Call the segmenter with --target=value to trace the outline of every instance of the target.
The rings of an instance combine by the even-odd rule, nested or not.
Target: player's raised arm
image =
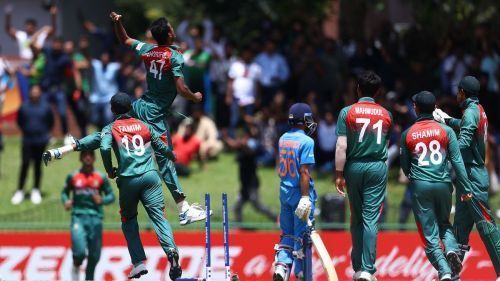
[[[11,17],[12,19],[12,6],[13,5],[9,4],[4,8],[5,14],[5,30],[8,35],[13,39],[16,39],[16,34],[17,30],[12,26],[11,21],[12,23]]]
[[[184,78],[182,77],[176,77],[175,80],[177,91],[185,98],[189,100],[197,103],[202,101],[202,94],[199,92],[193,93],[189,88],[185,82]]]
[[[120,43],[131,47],[135,40],[135,39],[129,37],[121,21],[122,15],[120,15],[114,12],[111,12],[110,17],[113,22],[114,30],[117,37]]]

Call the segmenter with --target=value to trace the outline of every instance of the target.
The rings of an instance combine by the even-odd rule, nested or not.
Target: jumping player
[[[336,168],[336,188],[343,197],[346,187],[351,209],[352,263],[355,274],[353,280],[374,280],[376,254],[377,224],[382,211],[387,182],[387,167],[385,163],[387,156],[387,150],[392,122],[392,115],[380,105],[376,104],[374,98],[379,94],[381,86],[381,78],[372,72],[363,73],[358,79],[357,92],[360,98],[358,102],[341,110],[337,123]]]
[[[192,93],[185,83],[182,72],[183,64],[182,54],[172,44],[175,38],[174,30],[165,18],[161,18],[153,22],[150,27],[151,32],[158,45],[147,44],[131,38],[127,34],[121,22],[122,16],[112,12],[110,16],[114,24],[116,34],[120,42],[132,48],[143,59],[147,72],[146,77],[148,86],[148,90],[143,96],[133,104],[131,115],[147,123],[160,135],[162,140],[172,146],[166,118],[169,113],[169,109],[178,92],[187,99],[196,102],[201,102],[202,94],[198,92]],[[163,155],[156,153],[156,158],[162,177],[178,206],[180,224],[184,225],[205,219],[205,211],[197,204],[190,205],[186,200],[186,196],[178,179],[174,164]],[[44,156],[45,163],[54,159],[59,159],[66,153],[77,150],[95,149],[99,147],[100,139],[100,133],[94,133],[82,139],[75,144],[47,151]]]
[[[435,108],[436,99],[432,93],[424,91],[413,96],[414,107],[418,117],[415,124],[403,133],[401,137],[401,168],[410,181],[409,188],[412,194],[412,206],[418,230],[425,246],[425,252],[430,262],[438,272],[439,280],[451,280],[452,274],[458,276],[462,268],[461,261],[458,256],[459,248],[449,218],[451,212],[453,188],[447,162],[450,161],[457,175],[458,181],[457,187],[461,194],[468,194],[461,199],[466,201],[471,198],[470,189],[471,183],[468,179],[458,145],[458,141],[452,129],[433,120],[432,113]],[[441,241],[444,246],[445,255],[441,246]]]
[[[280,158],[279,175],[281,179],[280,186],[280,201],[281,205],[280,218],[280,225],[282,233],[280,242],[277,247],[275,270],[273,277],[273,281],[278,281],[289,280],[292,264],[295,263],[294,270],[295,274],[299,280],[303,280],[302,263],[302,257],[293,255],[302,251],[302,239],[308,226],[308,220],[313,221],[314,205],[317,197],[313,181],[310,175],[310,167],[315,163],[314,154],[314,143],[313,139],[309,137],[315,130],[317,125],[313,120],[311,108],[307,104],[301,103],[296,103],[290,108],[288,121],[291,127],[290,131],[282,135],[279,141],[279,152]]]
[[[487,170],[485,166],[485,154],[487,137],[488,129],[487,131],[488,122],[486,114],[477,97],[479,93],[480,87],[479,81],[475,77],[467,76],[460,81],[457,96],[457,100],[463,111],[462,119],[456,119],[451,117],[440,109],[436,109],[434,113],[434,118],[438,121],[446,124],[454,129],[459,131],[458,142],[469,179],[472,183],[471,190],[473,197],[467,204],[458,200],[456,204],[456,211],[454,223],[454,229],[457,240],[461,249],[460,256],[462,261],[467,251],[471,248],[468,245],[470,233],[474,223],[488,252],[496,273],[497,277],[500,277],[500,232],[496,225],[488,203],[489,178]],[[457,191],[457,198],[461,197],[463,193]]]
[[[102,205],[111,204],[115,199],[111,186],[105,174],[95,170],[94,167],[95,158],[94,151],[86,151],[80,153],[80,159],[82,166],[80,169],[71,173],[67,177],[65,186],[61,194],[61,199],[65,209],[71,211],[71,234],[73,261],[73,267],[71,273],[72,280],[76,281],[80,280],[79,276],[80,272],[80,267],[87,255],[87,262],[85,280],[94,280],[94,274],[95,268],[100,258],[102,243],[102,224],[103,214]]]
[[[160,244],[166,255],[171,265],[169,275],[172,281],[181,276],[182,270],[178,262],[179,254],[174,241],[171,227],[164,216],[165,205],[162,190],[161,181],[153,160],[153,148],[156,155],[161,154],[171,160],[175,160],[175,156],[168,146],[162,141],[160,135],[150,128],[143,122],[130,116],[131,102],[127,94],[120,93],[113,96],[111,100],[111,108],[117,119],[103,129],[100,150],[104,166],[110,178],[118,177],[116,181],[119,189],[119,201],[122,220],[122,230],[126,239],[133,266],[128,278],[138,278],[148,272],[144,263],[146,256],[140,238],[137,217],[137,204],[141,201],[152,223]],[[113,168],[111,153],[112,147],[117,158],[118,168]]]

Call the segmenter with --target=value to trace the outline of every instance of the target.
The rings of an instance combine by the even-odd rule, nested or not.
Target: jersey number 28
[[[439,142],[437,140],[433,140],[429,143],[429,147],[427,147],[425,143],[421,142],[417,143],[415,147],[415,153],[419,153],[421,150],[421,153],[418,159],[418,165],[421,166],[429,166],[431,162],[433,165],[437,165],[441,164],[443,160],[443,156],[440,150],[441,147]],[[424,160],[427,155],[429,149],[430,151],[430,162],[426,160]]]

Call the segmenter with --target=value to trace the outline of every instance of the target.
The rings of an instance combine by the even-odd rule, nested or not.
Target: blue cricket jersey
[[[313,139],[306,135],[304,131],[295,128],[282,135],[279,141],[279,155],[280,159],[279,168],[279,175],[281,179],[280,186],[287,188],[300,188],[300,166],[306,164],[315,165],[314,150],[314,143]],[[310,183],[310,187],[313,187],[313,181],[311,177]]]

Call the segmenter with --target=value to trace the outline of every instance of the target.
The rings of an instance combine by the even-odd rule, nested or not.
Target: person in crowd
[[[7,91],[12,84],[14,75],[15,73],[14,69],[7,60],[1,57],[0,58],[0,112],[4,111],[3,110],[3,107],[4,101],[6,97]],[[0,126],[0,152],[2,152],[4,147],[3,138],[3,134]],[[2,114],[0,114],[0,124],[2,124]]]
[[[288,79],[290,74],[289,67],[285,58],[282,54],[278,52],[276,43],[272,40],[267,40],[265,44],[264,50],[255,57],[255,62],[262,68],[261,75],[259,76],[259,80],[262,86],[262,105],[267,106],[273,99],[278,90],[284,86]]]
[[[194,48],[186,50],[183,55],[184,59],[185,69],[185,73],[186,81],[189,87],[195,91],[199,91],[205,93],[207,89],[205,84],[207,72],[211,58],[210,53],[206,52],[204,48],[204,42],[201,37],[197,37],[194,41]]]
[[[79,57],[76,53],[74,43],[71,41],[66,41],[64,44],[64,52],[69,56],[71,60],[71,64],[68,65],[65,71],[65,90],[68,104],[74,115],[82,137],[87,134],[86,128],[87,124],[86,107],[86,103],[84,94],[83,89],[83,82],[82,73],[79,67],[81,67],[81,62],[75,59]]]
[[[204,163],[207,160],[216,158],[218,154],[222,151],[223,147],[223,143],[219,138],[218,131],[215,123],[212,119],[205,115],[201,106],[197,105],[193,105],[191,115],[193,119],[186,119],[180,124],[179,129],[177,133],[181,136],[185,134],[187,127],[192,125],[195,131],[195,135],[200,142],[199,149],[199,156]]]
[[[237,152],[236,157],[238,163],[240,190],[237,201],[234,208],[236,217],[236,222],[243,222],[243,208],[246,203],[251,203],[255,210],[267,217],[271,221],[276,222],[278,217],[271,209],[263,205],[261,202],[259,194],[260,182],[257,172],[257,158],[259,146],[259,136],[258,128],[252,121],[246,122],[246,126],[243,135],[235,138],[226,138],[225,141],[229,148]]]
[[[93,124],[97,126],[100,130],[112,121],[113,117],[109,102],[112,96],[118,92],[118,82],[117,78],[121,67],[120,63],[111,61],[111,55],[107,52],[103,52],[98,59],[92,59],[91,62],[92,71],[91,90],[89,101],[91,105],[91,119]]]
[[[199,156],[200,151],[201,143],[200,139],[196,136],[195,131],[194,125],[191,120],[184,125],[183,132],[175,134],[172,138],[172,142],[176,156],[175,168],[179,176],[188,176],[191,174],[191,170],[189,166],[193,159],[197,158],[200,159]]]
[[[54,120],[52,111],[50,107],[41,97],[42,93],[39,85],[31,86],[29,100],[24,103],[19,110],[17,117],[17,123],[22,133],[22,140],[21,163],[18,188],[11,199],[12,205],[19,205],[25,198],[24,189],[29,166],[33,161],[34,167],[34,186],[31,192],[30,198],[33,204],[40,204],[42,200],[42,195],[40,191],[41,187],[41,180],[42,172],[41,167],[42,159],[42,155],[50,139],[50,133],[54,124]]]
[[[466,74],[468,68],[472,62],[472,57],[465,52],[464,47],[461,43],[457,43],[452,54],[451,54],[444,59],[442,65],[443,70],[442,75],[443,91],[447,94],[456,94],[458,90],[458,85],[460,81]]]
[[[29,60],[33,60],[33,53],[30,47],[31,43],[36,40],[36,45],[42,46],[47,38],[51,36],[56,33],[57,15],[57,7],[54,5],[51,6],[49,10],[51,21],[51,25],[47,28],[43,28],[37,31],[37,22],[35,19],[31,18],[26,19],[25,22],[24,30],[18,30],[12,26],[12,11],[13,9],[11,4],[8,4],[5,8],[5,29],[7,33],[11,38],[17,42],[19,50],[19,55],[22,59]],[[34,36],[37,35],[35,39]]]
[[[316,158],[318,168],[321,172],[330,173],[333,171],[333,164],[332,159],[335,159],[336,143],[337,139],[336,130],[336,122],[335,118],[331,109],[327,108],[318,124],[317,135],[317,144]]]
[[[41,79],[41,83],[40,85],[43,92],[42,99],[56,105],[58,115],[60,120],[62,132],[64,136],[64,144],[71,144],[71,137],[68,133],[67,110],[67,101],[64,89],[65,73],[66,69],[71,68],[71,59],[63,50],[63,39],[59,37],[53,39],[50,47],[44,47],[42,51],[45,57],[45,65]]]
[[[231,107],[230,116],[229,136],[234,137],[235,135],[235,130],[241,119],[248,115],[253,115],[259,98],[259,81],[263,74],[263,70],[260,65],[252,61],[253,55],[252,50],[248,47],[243,47],[240,55],[240,59],[232,63],[229,69],[228,76],[229,77],[227,87],[226,100],[226,104]]]

